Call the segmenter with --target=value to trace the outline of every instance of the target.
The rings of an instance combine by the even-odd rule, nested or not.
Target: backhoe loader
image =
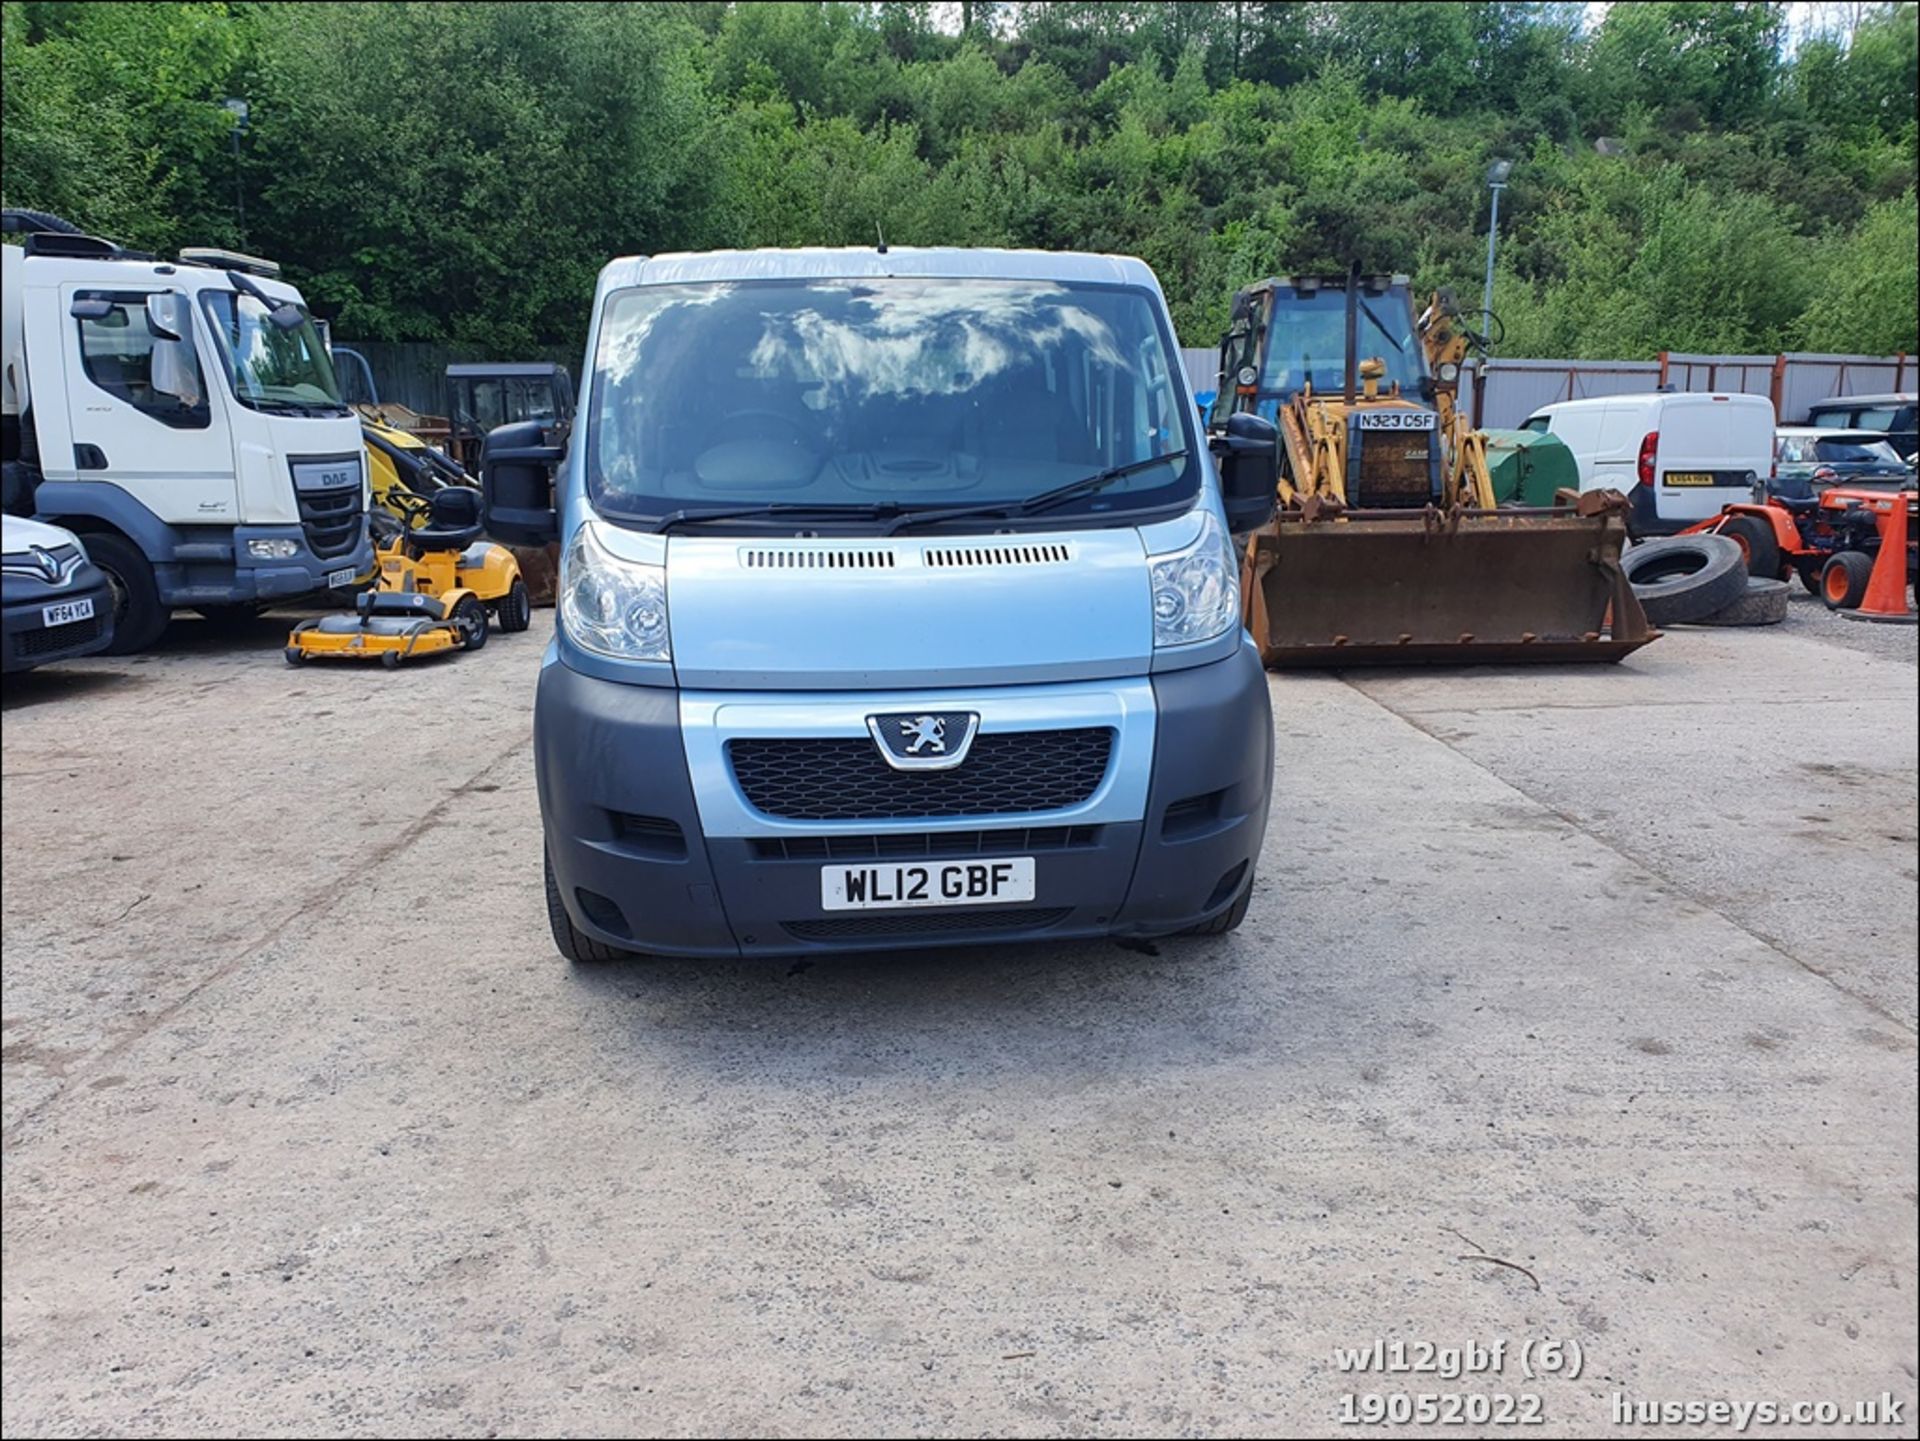
[[[1616,661],[1655,637],[1619,563],[1626,536],[1623,500],[1614,492],[1570,493],[1552,508],[1498,504],[1488,471],[1486,435],[1474,430],[1457,403],[1461,368],[1487,341],[1469,327],[1447,291],[1437,291],[1417,316],[1406,276],[1362,276],[1356,268],[1343,278],[1272,278],[1237,294],[1221,351],[1221,371],[1209,429],[1220,435],[1237,412],[1258,413],[1279,430],[1278,508],[1272,521],[1246,539],[1241,587],[1246,621],[1269,667],[1361,664]]]

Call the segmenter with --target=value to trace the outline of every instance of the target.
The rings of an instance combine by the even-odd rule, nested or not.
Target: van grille
[[[895,552],[885,549],[855,549],[841,548],[785,549],[744,548],[740,552],[742,564],[747,568],[776,569],[889,569],[895,566]]]
[[[1070,547],[1059,543],[1019,545],[966,546],[931,548],[925,552],[925,564],[931,568],[994,567],[1066,563],[1071,557]]]
[[[1008,829],[807,836],[753,839],[750,844],[755,859],[773,861],[952,858],[987,855],[1009,855],[1090,848],[1100,844],[1101,826],[1058,826]]]
[[[1106,773],[1114,735],[1110,727],[981,734],[962,765],[946,771],[897,771],[887,764],[869,738],[740,738],[728,743],[729,758],[743,795],[762,814],[794,820],[870,820],[1048,812],[1082,804],[1094,793]]]
[[[95,616],[51,627],[30,629],[18,632],[13,636],[15,653],[21,659],[36,658],[58,653],[97,640],[103,632],[106,617],[97,610]],[[105,603],[96,599],[96,607]]]

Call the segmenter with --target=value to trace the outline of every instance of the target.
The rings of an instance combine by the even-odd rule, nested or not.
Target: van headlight
[[[1240,612],[1238,569],[1228,534],[1210,510],[1205,513],[1199,537],[1185,549],[1151,561],[1151,573],[1155,647],[1165,647],[1191,644],[1213,639],[1238,623]]]
[[[595,522],[586,521],[577,528],[562,561],[559,594],[559,617],[570,638],[587,651],[619,659],[667,662],[671,657],[664,567],[630,561],[613,555],[597,538]]]

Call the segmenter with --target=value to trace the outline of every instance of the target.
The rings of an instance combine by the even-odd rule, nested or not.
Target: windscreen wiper
[[[733,507],[691,507],[674,510],[662,516],[652,527],[655,532],[664,534],[676,526],[685,523],[764,517],[772,518],[885,519],[899,514],[901,508],[897,502],[839,504],[794,502],[773,502]]]
[[[1096,492],[1122,479],[1156,465],[1185,458],[1189,453],[1184,449],[1178,449],[1140,460],[1109,468],[1057,487],[1037,493],[1019,501],[955,507],[919,507],[908,510],[887,529],[886,534],[898,534],[912,524],[961,518],[982,517],[1010,518],[1040,513],[1085,495]]]

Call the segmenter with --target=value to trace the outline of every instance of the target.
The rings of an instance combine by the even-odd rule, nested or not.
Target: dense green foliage
[[[130,244],[230,243],[276,256],[342,333],[369,339],[456,339],[500,354],[580,336],[595,270],[613,254],[727,246],[871,243],[996,244],[1135,252],[1159,271],[1186,344],[1212,343],[1234,287],[1262,274],[1363,263],[1479,296],[1491,159],[1515,162],[1503,201],[1497,298],[1512,355],[1637,356],[1671,350],[1916,350],[1916,5],[1873,6],[1851,36],[1807,36],[1788,54],[1782,4],[1615,4],[1592,29],[1582,3],[471,4],[6,3],[3,10],[5,202],[50,210]],[[253,113],[236,162],[226,96],[246,97]]]

